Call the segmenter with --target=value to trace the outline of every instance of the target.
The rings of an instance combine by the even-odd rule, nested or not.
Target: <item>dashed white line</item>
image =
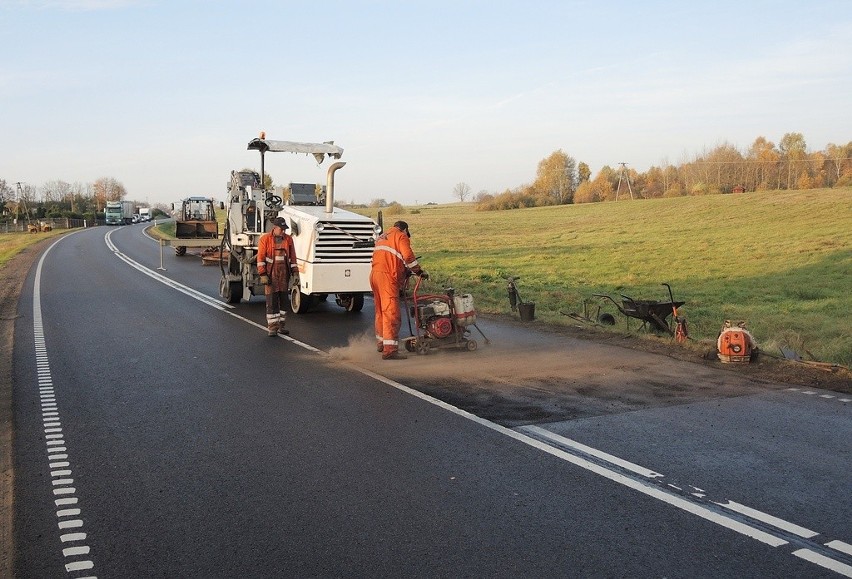
[[[788,544],[787,540],[716,512],[650,484],[639,481],[582,458],[522,433],[496,424],[381,375],[353,365],[346,365],[358,372],[376,379],[395,388],[533,447],[609,479],[724,527],[774,547]],[[155,273],[120,253],[111,242],[107,234],[107,244],[118,257],[136,269],[172,287],[245,322],[263,329],[261,325],[224,309],[228,305],[180,285],[166,277]],[[852,568],[845,564],[808,549],[801,549],[793,553],[797,556],[852,578]],[[642,475],[651,478],[662,475],[586,446],[584,452],[615,464],[621,461],[620,467],[635,472],[640,471]],[[321,355],[325,352],[306,344],[285,336],[288,341]],[[765,515],[768,519],[783,523],[802,532],[813,532],[769,515]],[[545,430],[532,426],[526,429],[535,429],[545,436],[552,434]],[[817,395],[815,391],[801,391],[807,395]],[[703,491],[694,487],[699,492],[692,494],[703,497]],[[673,484],[668,486],[681,490]],[[583,446],[571,440],[573,444]],[[737,504],[728,502],[728,506]],[[845,402],[849,399],[840,399]]]
[[[42,424],[51,482],[53,496],[58,498],[54,499],[59,530],[81,529],[84,523],[82,518],[68,518],[82,516],[81,508],[63,508],[72,505],[77,505],[76,489],[73,485],[71,462],[68,458],[65,436],[59,419],[60,414],[52,379],[43,326],[41,307],[41,274],[45,258],[56,242],[41,255],[36,271],[33,294],[33,326],[38,380],[41,405]],[[72,558],[83,557],[90,555],[90,546],[83,544],[76,544],[62,549],[62,555],[67,561],[64,566],[67,573],[94,569],[94,562],[90,559],[67,560]],[[86,532],[62,532],[59,538],[62,543],[79,543],[86,540]]]

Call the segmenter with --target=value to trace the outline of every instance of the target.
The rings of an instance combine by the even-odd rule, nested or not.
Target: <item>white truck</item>
[[[116,200],[114,201],[107,201],[105,207],[105,221],[106,225],[120,225],[133,223],[133,217],[135,208],[132,201]]]
[[[140,207],[139,210],[140,222],[147,222],[151,220],[151,209],[148,207]]]
[[[328,168],[325,186],[313,183],[293,183],[270,191],[261,186],[265,180],[265,153],[270,152],[310,153],[320,164],[327,156],[339,160],[344,150],[332,143],[303,143],[267,140],[262,136],[249,142],[248,149],[260,151],[261,171],[232,171],[228,187],[227,216],[221,250],[222,276],[218,293],[230,304],[264,294],[264,287],[260,282],[256,264],[258,241],[261,235],[272,227],[267,226],[275,216],[287,219],[297,255],[298,274],[290,279],[291,310],[297,314],[304,314],[316,303],[334,293],[336,303],[350,313],[362,310],[365,295],[371,291],[369,280],[372,254],[376,239],[381,230],[381,224],[365,216],[334,207],[334,173],[346,164],[338,160]]]

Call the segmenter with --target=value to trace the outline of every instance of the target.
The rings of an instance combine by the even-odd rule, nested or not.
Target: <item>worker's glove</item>
[[[264,274],[260,276],[260,283],[264,285],[269,285],[270,281],[268,276]]]
[[[419,274],[423,281],[424,280],[428,280],[429,278],[429,274],[424,270]]]

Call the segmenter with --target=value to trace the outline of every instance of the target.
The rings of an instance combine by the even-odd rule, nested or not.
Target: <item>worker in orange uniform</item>
[[[401,324],[400,295],[408,272],[428,279],[428,276],[418,263],[411,247],[408,223],[398,220],[389,230],[377,239],[373,253],[370,280],[375,306],[375,329],[377,341],[377,350],[382,353],[382,359],[405,359],[407,356],[399,351],[399,332]]]
[[[266,316],[268,331],[268,336],[273,337],[277,335],[288,335],[289,331],[285,328],[286,320],[286,314],[285,305],[289,305],[289,280],[291,275],[296,275],[298,271],[294,244],[291,236],[286,233],[288,226],[285,218],[277,217],[272,220],[273,226],[272,230],[262,235],[258,241],[257,267],[261,282],[264,286],[264,290],[266,302]]]

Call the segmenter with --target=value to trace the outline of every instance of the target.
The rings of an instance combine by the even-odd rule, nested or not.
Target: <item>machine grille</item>
[[[315,261],[330,263],[338,262],[357,263],[370,263],[373,252],[372,244],[366,247],[355,247],[356,240],[360,240],[364,246],[373,241],[373,223],[369,221],[321,221],[323,229],[318,235],[315,251]]]

